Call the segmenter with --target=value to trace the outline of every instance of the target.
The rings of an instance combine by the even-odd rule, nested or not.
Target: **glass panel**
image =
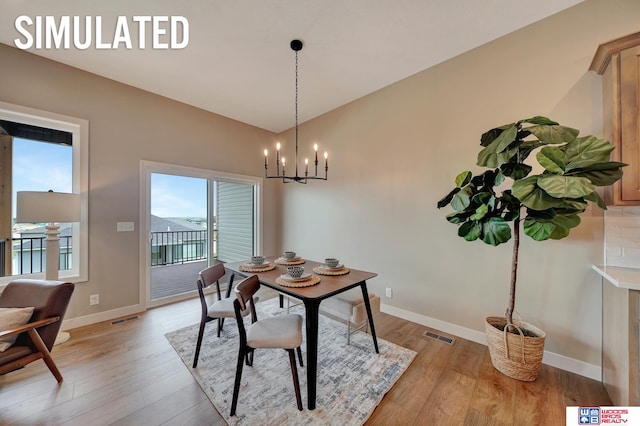
[[[156,173],[151,173],[151,182],[151,300],[169,297],[196,290],[197,273],[208,266],[208,246],[207,187],[208,183],[207,179]]]
[[[21,191],[37,191],[72,192],[73,158],[72,146],[65,144],[30,140],[14,137],[12,141],[13,158],[12,163],[12,211],[13,223],[11,275],[20,275],[44,272],[46,265],[45,223],[15,223],[16,211],[16,192]],[[59,270],[72,270],[73,223],[60,223],[59,245],[60,249],[58,257]],[[57,132],[71,137],[69,132]]]

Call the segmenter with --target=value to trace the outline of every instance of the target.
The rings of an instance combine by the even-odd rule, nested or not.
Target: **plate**
[[[281,257],[278,259],[279,261],[288,262],[293,262],[301,260],[301,258],[299,255],[298,257],[292,258],[287,258]]]
[[[270,263],[264,263],[259,265],[253,264],[255,263],[247,262],[249,263],[245,263],[244,266],[252,268],[265,268],[270,266]]]
[[[318,266],[322,269],[329,270],[336,270],[344,268],[344,266],[343,264],[339,264],[335,267],[331,267],[325,264],[322,264]]]
[[[296,282],[305,281],[311,278],[311,273],[304,272],[300,277],[296,278],[297,277],[292,277],[287,274],[284,274],[280,276],[281,279],[285,281],[292,282]]]

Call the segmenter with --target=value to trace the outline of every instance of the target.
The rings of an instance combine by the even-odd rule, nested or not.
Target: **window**
[[[41,191],[72,192],[81,194],[81,223],[61,224],[59,263],[61,279],[78,282],[87,280],[87,191],[88,169],[88,121],[11,104],[0,102],[0,147],[2,154],[0,161],[0,188],[7,188],[0,192],[0,269],[0,286],[18,277],[43,278],[43,236],[41,227],[15,226],[15,193],[22,190]]]

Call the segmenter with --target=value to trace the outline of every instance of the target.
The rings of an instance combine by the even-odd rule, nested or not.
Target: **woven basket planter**
[[[521,329],[537,336],[529,337],[500,330],[506,325],[506,317],[487,317],[485,321],[485,331],[492,364],[500,372],[512,378],[523,381],[535,381],[542,362],[544,347],[544,343],[546,335],[544,331],[532,325],[522,321],[515,321],[514,324]]]

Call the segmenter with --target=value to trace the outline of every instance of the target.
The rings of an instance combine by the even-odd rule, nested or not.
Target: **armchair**
[[[0,295],[0,308],[10,308],[35,307],[30,320],[24,325],[13,326],[0,331],[0,339],[17,335],[16,342],[5,351],[0,353],[0,375],[19,369],[36,360],[42,359],[56,379],[60,383],[63,379],[50,353],[66,312],[74,287],[73,283],[57,281],[43,280],[19,279],[9,283]]]

